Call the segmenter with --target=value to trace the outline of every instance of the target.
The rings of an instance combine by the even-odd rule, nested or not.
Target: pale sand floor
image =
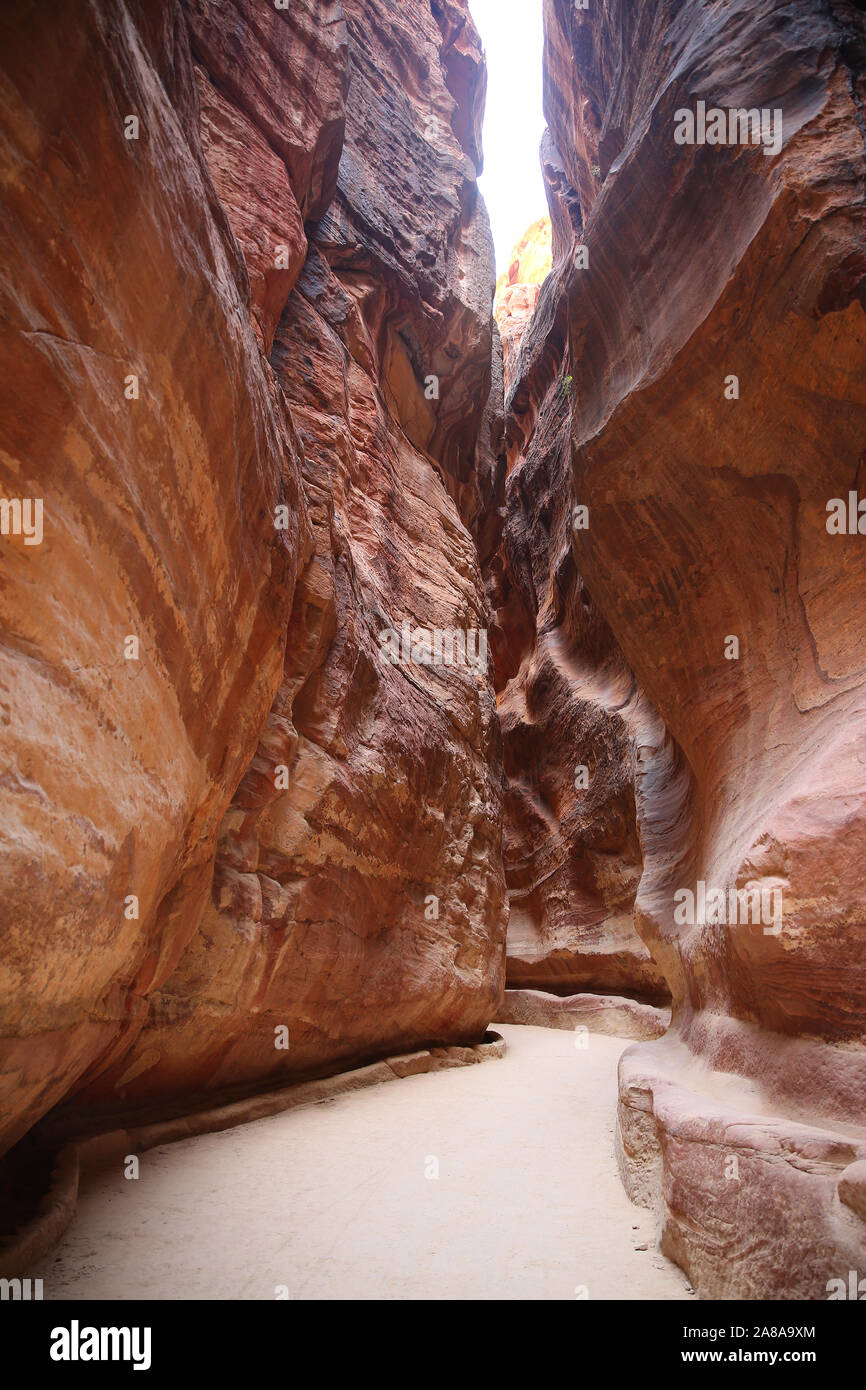
[[[569,1031],[500,1024],[508,1049],[504,1059],[383,1084],[321,1104],[143,1153],[138,1181],[113,1172],[94,1179],[82,1194],[75,1219],[59,1246],[29,1273],[44,1278],[44,1298],[273,1299],[281,1285],[292,1299],[575,1299],[583,1286],[589,1299],[687,1299],[693,1296],[682,1273],[655,1249],[654,1217],[625,1198],[613,1154],[617,1060],[627,1041],[591,1033],[586,1050],[578,1050]]]

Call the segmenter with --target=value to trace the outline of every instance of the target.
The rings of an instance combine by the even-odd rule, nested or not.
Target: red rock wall
[[[504,927],[499,732],[486,669],[393,666],[383,658],[380,629],[403,624],[484,629],[487,623],[473,535],[494,480],[500,413],[491,392],[492,249],[475,181],[485,69],[464,4],[303,0],[284,12],[246,0],[56,6],[47,27],[28,11],[4,16],[3,279],[3,495],[44,497],[45,541],[37,548],[4,536],[3,630],[2,1085],[4,1146],[62,1102],[52,1124],[145,1105],[190,1104],[202,1090],[239,1089],[425,1043],[478,1040],[496,1009],[502,985]],[[139,661],[123,658],[126,635],[140,636]],[[123,398],[127,373],[139,374],[139,399]],[[138,141],[123,136],[128,113],[140,117]],[[139,896],[139,918],[124,917],[127,894]],[[428,376],[440,377],[439,399],[424,395]],[[274,1046],[285,1024],[289,1050]]]
[[[849,3],[611,3],[582,12],[561,0],[546,0],[546,109],[552,132],[543,152],[554,228],[554,267],[523,345],[511,402],[505,560],[490,584],[500,616],[500,675],[508,680],[503,728],[514,825],[547,819],[546,858],[576,822],[562,764],[576,743],[556,744],[575,692],[584,703],[573,717],[583,763],[607,757],[589,828],[603,828],[618,793],[622,830],[611,843],[623,896],[638,880],[634,922],[673,994],[673,1028],[666,1038],[630,1049],[621,1063],[620,1147],[628,1190],[660,1208],[664,1244],[705,1295],[827,1297],[828,1281],[865,1267],[866,969],[863,736],[866,729],[863,640],[866,563],[863,537],[827,534],[827,501],[864,488],[862,454],[866,423],[864,281],[864,15]],[[782,148],[676,144],[675,112],[703,100],[720,107],[782,108]],[[702,882],[723,889],[782,889],[779,921],[687,925],[675,919],[676,892]],[[552,892],[516,832],[509,835],[534,894],[531,929],[554,944]],[[509,749],[532,738],[537,759],[531,780]],[[568,525],[574,503],[589,507],[588,529]],[[574,268],[578,245],[589,248],[589,268]],[[571,376],[572,390],[557,398],[556,376]],[[739,638],[739,659],[725,659],[728,637]],[[728,376],[738,376],[739,398],[726,398]]]

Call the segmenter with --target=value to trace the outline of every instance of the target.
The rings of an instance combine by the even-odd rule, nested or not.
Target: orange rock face
[[[575,759],[590,765],[589,826],[606,830],[620,788],[620,826],[601,853],[616,856],[614,907],[634,890],[634,922],[673,995],[672,1032],[628,1051],[621,1065],[620,1140],[624,1178],[634,1196],[659,1204],[666,1248],[706,1295],[827,1297],[831,1280],[866,1266],[862,1197],[866,1109],[866,986],[863,645],[866,542],[861,534],[834,534],[838,500],[863,491],[864,386],[863,15],[847,4],[820,15],[806,3],[694,4],[671,20],[661,5],[608,4],[601,19],[546,0],[547,113],[552,129],[543,153],[554,231],[554,266],[521,349],[519,379],[512,387],[504,562],[490,584],[499,612],[506,765],[521,797],[521,824],[535,817],[548,858],[575,819],[562,762],[568,688],[584,702]],[[697,143],[701,120],[740,109],[765,112],[758,140]],[[532,932],[550,938],[552,883],[521,848],[519,864],[533,886]]]
[[[92,3],[80,24],[2,19],[7,90],[4,158],[3,495],[44,499],[43,544],[4,534],[2,1068],[3,1145],[8,1146],[51,1108],[56,1127],[142,1106],[188,1105],[202,1091],[237,1090],[419,1045],[479,1040],[501,997],[505,913],[501,850],[500,737],[486,655],[487,615],[473,536],[495,476],[500,410],[491,394],[493,251],[476,181],[485,69],[464,4],[306,1],[283,11],[244,0],[125,7]],[[421,628],[448,638],[438,663],[427,664]],[[403,662],[403,624],[417,640]]]
[[[503,346],[505,387],[509,387],[514,375],[514,363],[524,333],[533,313],[541,287],[551,268],[551,222],[548,216],[535,221],[512,250],[508,269],[501,274],[497,281],[494,303],[494,312]]]

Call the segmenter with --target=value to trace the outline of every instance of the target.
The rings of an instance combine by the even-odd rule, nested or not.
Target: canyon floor
[[[499,1025],[508,1045],[504,1059],[410,1078],[225,1131],[173,1144],[142,1155],[138,1181],[114,1173],[94,1179],[82,1194],[76,1217],[62,1242],[32,1273],[44,1279],[46,1299],[274,1299],[278,1288],[291,1299],[687,1299],[692,1295],[683,1273],[654,1248],[654,1218],[628,1201],[618,1177],[614,1152],[617,1062],[628,1040],[591,1034],[583,1051],[568,1032],[538,1027]]]

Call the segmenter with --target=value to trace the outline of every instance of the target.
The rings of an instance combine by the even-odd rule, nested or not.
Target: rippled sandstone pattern
[[[45,498],[45,544],[3,538],[2,1143],[7,1147],[53,1106],[52,1128],[127,1109],[188,1104],[203,1091],[235,1091],[422,1044],[477,1041],[501,997],[504,925],[498,724],[486,666],[395,666],[384,659],[379,633],[393,625],[485,629],[485,604],[473,537],[495,480],[502,411],[491,382],[493,250],[476,183],[485,77],[479,45],[464,3],[304,0],[283,11],[248,0],[198,0],[167,4],[92,2],[55,11],[51,25],[4,14],[4,315],[4,492]],[[128,634],[140,638],[139,660],[124,658]],[[139,375],[138,399],[124,397],[128,374]],[[139,119],[138,140],[125,138],[128,113]]]
[[[866,568],[862,536],[827,533],[827,501],[863,487],[866,361],[864,302],[864,17],[851,4],[615,1],[589,13],[546,0],[546,112],[551,129],[542,153],[554,228],[554,268],[522,346],[507,432],[518,460],[509,479],[504,573],[491,579],[501,628],[523,636],[503,649],[506,769],[511,738],[537,736],[538,762],[522,803],[547,819],[555,845],[571,803],[538,788],[563,787],[562,752],[546,735],[566,653],[587,702],[582,763],[618,747],[622,791],[633,778],[636,814],[620,803],[634,850],[618,862],[634,864],[635,924],[672,991],[673,1028],[665,1038],[629,1049],[620,1066],[620,1159],[629,1191],[660,1210],[664,1245],[706,1296],[827,1298],[831,1280],[866,1270],[862,1159],[866,1156],[866,889],[864,619]],[[782,110],[782,146],[675,144],[675,112],[706,106]],[[780,920],[690,925],[675,918],[675,893],[700,883],[721,889],[782,890]],[[625,723],[619,742],[588,728],[589,717]],[[588,507],[588,527],[569,525],[574,505]],[[572,376],[573,389],[557,399],[554,375]]]

